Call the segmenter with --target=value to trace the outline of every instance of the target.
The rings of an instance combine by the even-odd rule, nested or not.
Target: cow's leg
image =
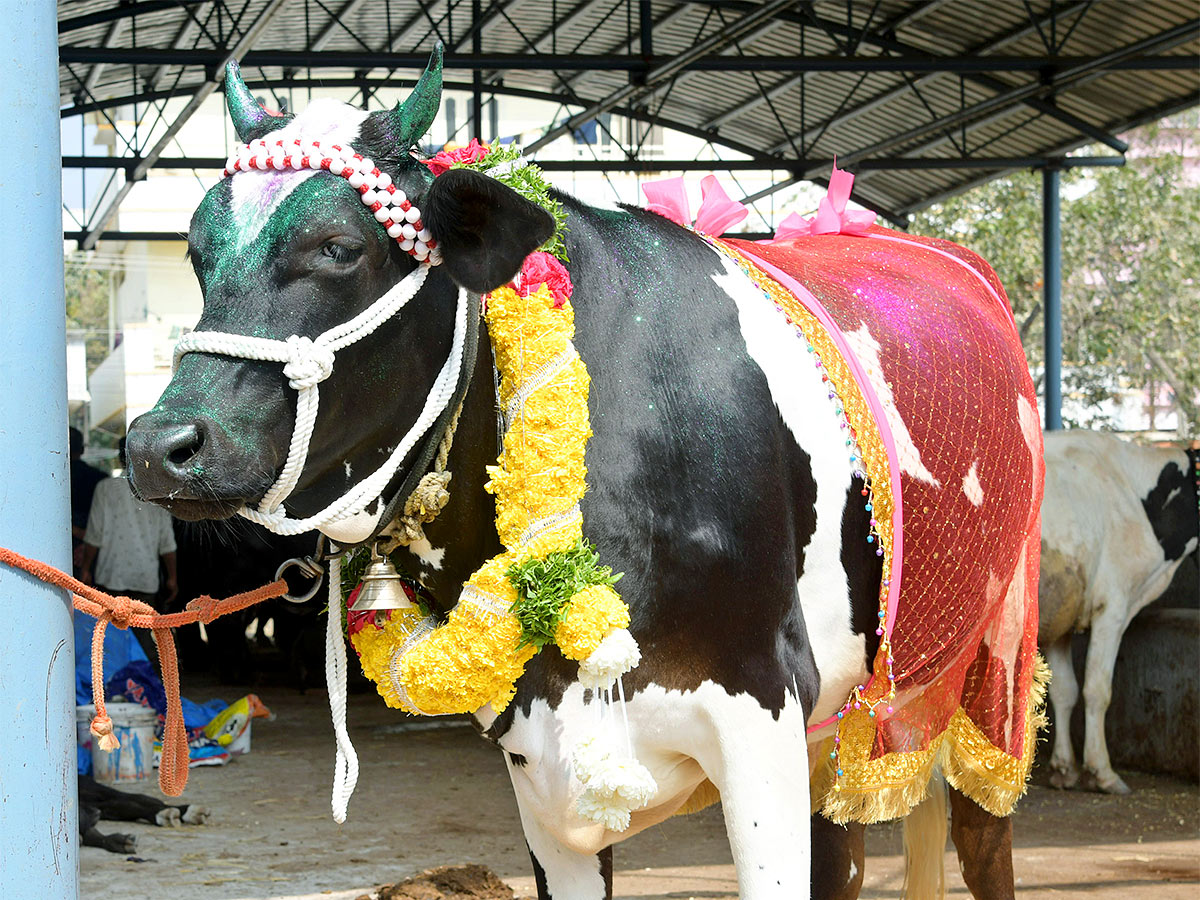
[[[951,787],[949,791],[951,806],[951,836],[957,851],[963,879],[975,900],[1015,900],[1015,890],[1012,863],[1012,836],[1011,819],[993,816],[968,797]]]
[[[538,900],[549,900],[560,897],[572,898],[576,895],[572,893],[557,894],[551,891],[545,869],[530,847],[530,856],[534,871]],[[604,900],[612,900],[612,846],[601,851],[595,858],[599,865],[604,884]]]
[[[820,814],[811,816],[812,865],[811,878],[811,900],[857,900],[863,881],[865,825],[851,822],[844,826],[833,823]]]
[[[1045,659],[1051,671],[1049,694],[1055,728],[1054,746],[1050,764],[1051,770],[1050,783],[1059,788],[1073,788],[1079,778],[1071,737],[1071,720],[1079,692],[1071,656],[1071,632],[1044,647]]]
[[[798,706],[783,711],[778,722],[760,708],[756,717],[717,722],[714,752],[699,760],[705,772],[720,792],[727,832],[736,869],[741,900],[795,900],[808,896],[811,870],[810,802],[804,721]]]
[[[533,864],[539,900],[612,900],[612,854],[610,846],[597,854],[580,852],[566,845],[541,824],[535,812],[526,808],[526,800],[519,789],[516,794],[524,833]]]
[[[1165,591],[1183,557],[1177,560],[1163,560],[1134,591],[1128,592],[1111,585],[1097,586],[1096,614],[1092,621],[1083,691],[1085,706],[1084,781],[1086,785],[1108,793],[1127,794],[1131,790],[1112,769],[1105,739],[1105,716],[1111,700],[1112,677],[1121,639],[1134,616]]]
[[[1130,789],[1111,767],[1104,733],[1106,712],[1111,700],[1113,671],[1121,639],[1125,630],[1124,618],[1118,621],[1109,621],[1117,617],[1106,615],[1113,610],[1110,605],[1101,617],[1093,622],[1089,641],[1084,680],[1085,730],[1082,785],[1088,788],[1116,794],[1128,794]]]

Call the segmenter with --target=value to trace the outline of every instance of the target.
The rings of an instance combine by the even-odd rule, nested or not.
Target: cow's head
[[[502,185],[471,171],[454,170],[435,180],[412,150],[436,117],[441,92],[440,46],[411,95],[394,109],[370,114],[332,100],[315,101],[298,116],[274,116],[258,106],[232,63],[226,77],[228,109],[241,141],[300,139],[347,147],[371,159],[420,210],[442,256],[405,308],[360,341],[335,353],[333,369],[319,386],[319,409],[306,462],[285,508],[296,519],[316,514],[376,470],[416,420],[451,349],[459,284],[472,292],[488,291],[513,277],[525,256],[548,238],[554,225],[549,214]],[[311,340],[363,312],[421,265],[377,220],[349,179],[328,171],[280,170],[237,172],[210,189],[192,218],[188,251],[205,299],[198,330],[285,341],[294,336]],[[299,397],[281,363],[228,356],[212,347],[183,355],[172,380],[155,407],[132,423],[127,441],[134,492],[185,519],[224,518],[256,504],[276,482],[292,441]]]

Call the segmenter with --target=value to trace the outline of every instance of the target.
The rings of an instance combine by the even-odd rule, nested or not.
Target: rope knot
[[[130,626],[135,609],[134,601],[130,598],[122,595],[113,597],[108,609],[108,617],[111,624],[120,629],[125,630]]]
[[[220,615],[219,611],[220,603],[209,595],[202,595],[189,602],[186,606],[187,611],[196,613],[197,621],[207,625]]]
[[[324,344],[316,344],[308,337],[293,335],[286,339],[288,358],[283,370],[291,387],[297,390],[315,386],[330,376],[334,366],[334,352]]]
[[[106,752],[110,752],[120,747],[120,743],[113,731],[113,724],[110,717],[105,714],[97,714],[93,718],[89,729],[92,735],[97,738],[100,749]]]

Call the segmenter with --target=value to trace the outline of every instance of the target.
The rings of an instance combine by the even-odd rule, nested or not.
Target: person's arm
[[[93,585],[94,581],[93,576],[93,565],[99,550],[98,547],[85,541],[82,545],[82,557],[80,565],[80,580],[89,585]]]
[[[177,557],[176,552],[172,550],[161,555],[161,559],[165,569],[166,575],[165,585],[167,592],[163,602],[164,608],[174,601],[178,593],[177,572]]]
[[[96,496],[92,504],[85,533],[80,568],[80,580],[89,585],[94,585],[94,564],[99,550],[104,544],[105,516],[105,503],[101,496]],[[97,490],[97,494],[103,493]]]

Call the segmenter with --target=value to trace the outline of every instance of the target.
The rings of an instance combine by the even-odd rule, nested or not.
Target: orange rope
[[[104,702],[103,651],[105,629],[110,622],[118,628],[138,627],[151,629],[157,646],[167,703],[163,744],[159,770],[159,785],[164,794],[177,797],[185,788],[188,776],[189,752],[181,705],[178,664],[172,628],[199,622],[207,624],[217,618],[287,593],[287,584],[283,579],[222,600],[201,596],[188,603],[182,612],[160,615],[148,604],[123,596],[113,596],[83,583],[52,566],[0,547],[0,563],[24,570],[42,581],[70,591],[75,609],[96,617],[91,649],[92,689],[96,712],[90,727],[101,749],[109,751],[120,747]]]

